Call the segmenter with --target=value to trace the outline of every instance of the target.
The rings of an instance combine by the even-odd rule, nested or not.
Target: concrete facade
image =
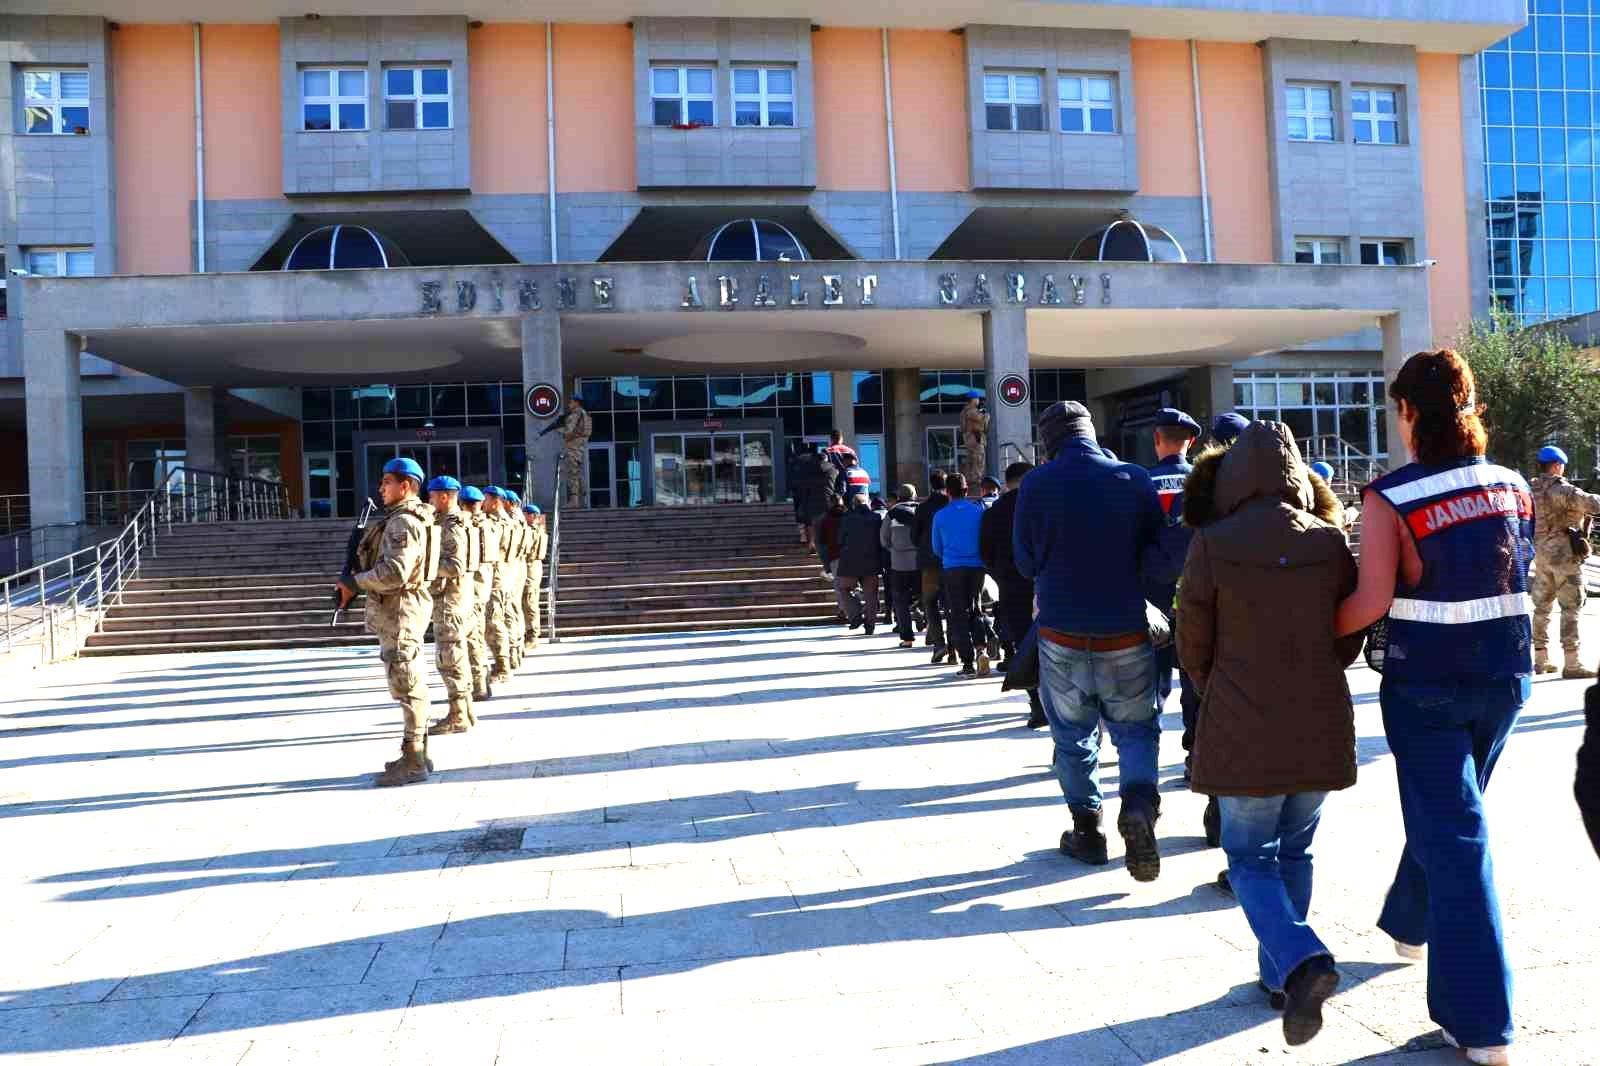
[[[283,188],[285,195],[416,190],[463,190],[470,187],[470,90],[467,57],[467,19],[463,16],[385,17],[359,18],[284,18],[279,21],[283,130]],[[411,64],[449,67],[452,116],[451,129],[387,129],[383,72],[390,66]],[[301,71],[316,67],[358,67],[367,70],[367,129],[363,131],[307,131],[303,129]]]
[[[1310,237],[1341,240],[1346,262],[1359,262],[1359,243],[1364,239],[1404,240],[1410,246],[1412,263],[1427,258],[1421,156],[1417,139],[1423,135],[1418,110],[1419,92],[1415,49],[1402,46],[1272,39],[1262,45],[1268,126],[1268,156],[1273,205],[1273,241],[1282,261],[1293,262],[1295,240]],[[1400,144],[1355,144],[1349,125],[1349,103],[1354,86],[1398,89],[1402,97]],[[1289,141],[1284,90],[1291,84],[1332,85],[1335,113],[1333,142]]]
[[[816,183],[816,143],[810,21],[803,19],[641,18],[633,22],[636,166],[638,187],[813,187]],[[715,123],[711,128],[675,129],[654,124],[651,99],[651,67],[657,65],[711,66],[715,75]],[[734,126],[733,69],[757,64],[794,70],[794,125],[790,127]]]
[[[974,25],[965,28],[971,183],[974,189],[1073,190],[1138,191],[1139,185],[1136,120],[1130,34],[1118,31],[1050,30],[1010,26]],[[1109,74],[1115,78],[1116,132],[1110,134],[1062,133],[1057,102],[1058,76],[1072,73]],[[986,129],[984,75],[989,72],[1040,74],[1043,88],[1044,131],[995,131]]]

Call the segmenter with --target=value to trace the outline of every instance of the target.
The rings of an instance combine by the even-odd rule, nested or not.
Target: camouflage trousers
[[[540,601],[544,564],[543,560],[534,560],[529,563],[528,575],[522,598],[525,646],[529,648],[538,647],[541,632],[541,606]]]
[[[1583,584],[1581,564],[1549,565],[1540,560],[1535,566],[1530,589],[1534,605],[1533,628],[1533,641],[1535,649],[1547,649],[1549,641],[1549,626],[1552,609],[1557,603],[1561,606],[1560,629],[1561,644],[1564,651],[1576,655],[1579,648],[1579,616],[1587,598]]]
[[[512,669],[506,602],[507,591],[504,584],[505,579],[501,568],[497,567],[497,574],[490,592],[485,614],[485,636],[493,664],[493,673],[508,674]]]
[[[519,667],[523,656],[523,637],[522,598],[525,581],[525,565],[519,561],[511,566],[507,583],[505,600],[507,640],[513,669]]]
[[[584,471],[584,463],[587,441],[581,445],[565,448],[562,457],[562,473],[566,488],[565,505],[571,508],[581,508],[587,505],[587,486]]]
[[[489,675],[492,671],[485,635],[487,601],[489,596],[490,584],[487,574],[481,571],[474,575],[473,584],[472,612],[465,637],[470,672],[475,693],[483,693]]]
[[[472,722],[473,716],[471,706],[473,683],[467,637],[472,625],[471,588],[469,583],[465,592],[453,601],[438,596],[434,602],[433,621],[436,655],[436,668],[446,689],[451,713]]]
[[[987,458],[987,453],[986,443],[974,444],[968,441],[966,456],[961,470],[974,494],[978,495],[979,483],[986,472]]]
[[[392,635],[380,632],[380,656],[383,663],[390,695],[398,701],[402,709],[404,726],[404,745],[407,750],[422,750],[428,724],[429,697],[423,678],[420,640],[408,634]]]

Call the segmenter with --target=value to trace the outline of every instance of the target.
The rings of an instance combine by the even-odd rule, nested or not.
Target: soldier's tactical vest
[[[468,576],[473,575],[479,568],[482,562],[482,536],[476,520],[470,513],[462,512],[459,519],[460,534],[465,544],[465,559],[462,572]]]
[[[480,513],[478,517],[478,527],[481,540],[481,562],[490,566],[501,562],[499,527],[495,518],[485,513]]]
[[[1409,464],[1372,483],[1367,490],[1380,493],[1406,522],[1422,562],[1422,578],[1415,587],[1398,587],[1389,612],[1383,671],[1387,679],[1434,680],[1457,677],[1504,677],[1531,673],[1531,598],[1528,594],[1528,574],[1533,555],[1533,505],[1528,487],[1521,475],[1477,457],[1443,465]]]
[[[366,528],[358,549],[358,561],[363,569],[370,569],[381,556],[383,533],[389,521],[398,520],[402,512],[408,512],[424,526],[424,548],[420,573],[407,580],[405,588],[428,587],[437,576],[441,546],[440,534],[431,509],[417,502],[405,504],[386,514],[377,522]]]

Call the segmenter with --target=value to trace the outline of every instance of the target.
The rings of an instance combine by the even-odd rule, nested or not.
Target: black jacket
[[[984,514],[980,523],[980,552],[987,570],[997,581],[1021,583],[1029,581],[1016,569],[1013,542],[1013,525],[1019,492],[1014,489],[1004,493]]]
[[[840,553],[836,575],[843,577],[862,577],[879,574],[881,565],[880,552],[880,515],[864,504],[851,507],[840,520]]]
[[[828,496],[832,483],[832,467],[817,453],[803,453],[793,457],[789,464],[788,474],[790,491],[795,501],[799,516],[814,523],[828,511]]]
[[[1585,737],[1578,753],[1575,791],[1584,822],[1596,853],[1600,856],[1600,685],[1590,686],[1585,695],[1585,703],[1587,723]]]
[[[949,502],[949,498],[943,491],[931,493],[928,498],[918,504],[915,514],[913,529],[914,536],[917,546],[919,569],[925,570],[942,568],[942,561],[932,548],[932,526],[934,516]]]

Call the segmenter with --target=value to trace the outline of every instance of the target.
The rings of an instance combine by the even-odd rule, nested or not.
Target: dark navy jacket
[[[1193,530],[1183,523],[1183,497],[1185,481],[1194,468],[1185,458],[1175,455],[1163,459],[1148,469],[1167,523],[1141,561],[1146,599],[1171,616],[1178,583],[1181,576]]]
[[[1110,636],[1146,630],[1145,600],[1140,573],[1140,562],[1166,525],[1152,480],[1143,468],[1108,458],[1093,439],[1072,437],[1062,444],[1055,458],[1027,474],[1021,483],[1014,526],[1014,555],[1019,572],[1035,581],[1040,626],[1074,634]]]

